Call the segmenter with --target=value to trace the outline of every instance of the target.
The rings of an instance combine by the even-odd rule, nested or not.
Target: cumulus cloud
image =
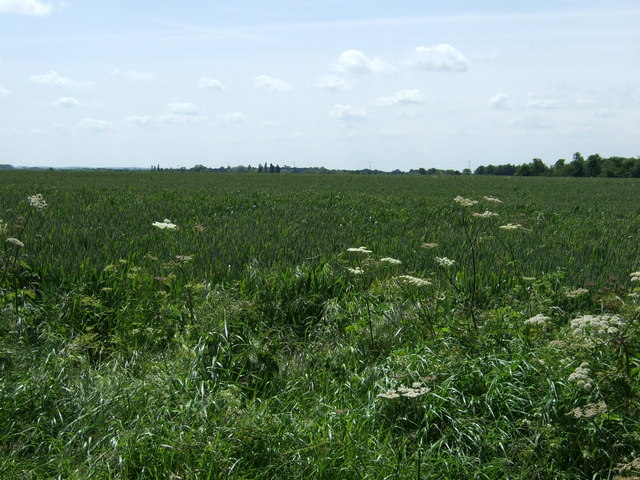
[[[240,112],[228,112],[218,115],[218,120],[221,124],[225,124],[227,125],[231,124],[242,125],[247,125],[247,118],[245,114]]]
[[[224,85],[218,80],[203,76],[198,81],[198,86],[199,88],[222,91],[226,90]]]
[[[342,77],[338,76],[331,75],[327,75],[320,78],[314,83],[314,87],[328,90],[333,91],[342,91],[350,89],[354,86],[354,82],[348,80]]]
[[[342,52],[338,60],[337,64],[332,65],[332,70],[339,72],[357,74],[386,73],[390,73],[395,70],[392,66],[388,64],[381,59],[377,57],[370,59],[362,52],[358,50],[351,49]]]
[[[114,125],[113,123],[104,120],[92,119],[88,118],[82,120],[76,124],[78,129],[83,130],[95,132],[104,132],[113,129]]]
[[[431,47],[419,46],[403,60],[403,64],[420,71],[466,71],[469,67],[469,62],[461,52],[454,47],[448,44],[439,44]]]
[[[329,117],[334,120],[343,121],[353,121],[362,120],[366,119],[367,115],[366,111],[363,109],[355,106],[342,104],[335,104],[332,108],[329,114]]]
[[[423,95],[420,90],[414,89],[412,90],[401,90],[388,97],[380,97],[375,101],[378,106],[388,107],[398,105],[412,105],[424,103]]]
[[[170,124],[182,124],[198,122],[207,119],[202,112],[196,105],[188,102],[174,102],[166,105],[166,112],[159,115],[140,115],[130,116],[124,119],[123,125],[135,126],[144,128],[148,127],[152,128]]]
[[[280,92],[285,92],[292,89],[292,85],[278,78],[274,78],[266,75],[261,75],[253,79],[255,88],[261,89],[265,89]]]
[[[84,106],[84,104],[78,100],[73,97],[62,97],[51,103],[53,106],[57,107],[70,108]]]
[[[67,88],[78,86],[85,86],[89,85],[89,82],[80,81],[76,81],[69,78],[60,75],[53,70],[45,74],[34,74],[29,77],[29,81],[34,84],[48,85],[52,85],[59,86]]]
[[[489,105],[491,108],[503,110],[504,109],[508,109],[510,105],[510,97],[503,93],[498,93],[489,99]]]
[[[53,5],[37,0],[0,0],[0,14],[5,13],[10,13],[34,16],[46,16],[51,14],[53,10]]]
[[[5,97],[6,97],[12,94],[11,90],[10,90],[6,88],[1,84],[0,85],[0,98]]]

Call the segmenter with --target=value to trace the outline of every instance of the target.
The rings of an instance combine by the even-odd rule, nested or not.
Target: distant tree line
[[[570,163],[563,159],[556,161],[553,166],[547,166],[540,158],[534,158],[531,162],[516,166],[511,164],[480,166],[474,171],[474,175],[504,175],[527,176],[553,176],[631,178],[640,178],[640,157],[634,158],[619,157],[617,156],[604,158],[597,154],[593,154],[584,159],[580,152],[575,152]]]

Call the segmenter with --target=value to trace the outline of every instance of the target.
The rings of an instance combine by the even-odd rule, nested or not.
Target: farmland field
[[[636,179],[595,179],[455,176],[214,174],[185,172],[6,171],[0,177],[0,231],[3,244],[0,287],[0,478],[611,478],[640,474],[640,346],[639,342],[640,182]],[[48,204],[38,208],[36,193]]]

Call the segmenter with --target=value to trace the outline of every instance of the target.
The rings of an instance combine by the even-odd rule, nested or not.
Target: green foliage
[[[5,223],[2,240],[19,237],[25,248],[5,242],[0,319],[0,478],[191,478],[195,479],[384,478],[632,478],[640,474],[640,285],[638,232],[637,181],[513,178],[253,175],[200,176],[184,173],[9,172],[0,179],[0,202]],[[32,194],[35,187],[51,204],[46,212],[28,214],[18,200]],[[452,201],[458,194],[470,198],[499,197],[504,203],[463,207]],[[500,216],[475,217],[488,208]],[[450,267],[443,261],[444,255],[457,261]],[[520,225],[514,230],[498,228],[505,224]]]

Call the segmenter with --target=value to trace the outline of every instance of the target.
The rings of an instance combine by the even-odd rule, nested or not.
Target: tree
[[[601,158],[599,154],[591,154],[587,159],[585,166],[585,175],[589,177],[596,177],[600,175],[602,170],[603,159]]]

